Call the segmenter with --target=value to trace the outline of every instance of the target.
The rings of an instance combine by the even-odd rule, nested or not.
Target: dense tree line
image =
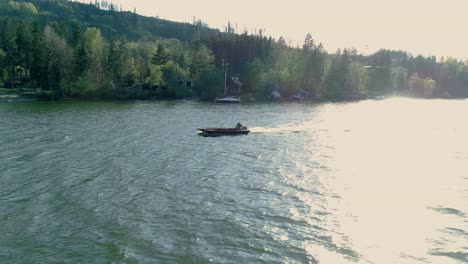
[[[275,92],[286,99],[300,92],[303,97],[348,100],[392,93],[409,94],[422,97],[468,97],[468,63],[451,58],[437,60],[433,57],[414,56],[403,51],[381,50],[371,55],[363,55],[352,49],[339,50],[333,54],[327,54],[321,43],[317,43],[309,33],[301,46],[292,46],[282,38],[276,40],[259,32],[253,35],[246,32],[238,33],[229,23],[224,32],[210,29],[200,21],[188,24],[143,17],[131,12],[120,12],[118,7],[106,1],[83,4],[61,0],[40,0],[18,1],[0,0],[0,83],[11,86],[27,87],[47,91],[53,99],[78,98],[145,99],[150,98],[182,98],[195,95],[208,101],[224,93],[224,72],[242,83],[242,95],[263,100],[268,99]]]
[[[117,40],[107,41],[98,28],[75,28],[71,34],[56,29],[53,24],[47,24],[42,28],[37,21],[30,23],[16,19],[8,18],[0,21],[0,80],[11,86],[20,85],[24,87],[38,88],[52,92],[53,97],[58,99],[66,97],[77,98],[138,98],[142,99],[158,97],[167,98],[180,98],[193,95],[185,85],[181,85],[181,81],[193,78],[202,85],[208,75],[217,74],[213,64],[214,58],[209,49],[203,44],[188,46],[176,39],[162,39],[152,42],[130,41],[125,38]],[[214,85],[222,86],[220,81]]]

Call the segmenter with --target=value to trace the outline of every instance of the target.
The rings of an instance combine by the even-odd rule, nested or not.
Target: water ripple
[[[442,101],[429,103],[395,100],[373,102],[311,105],[297,104],[269,104],[226,106],[191,102],[102,102],[1,104],[0,119],[0,261],[7,263],[65,262],[78,263],[419,263],[467,263],[466,198],[466,140],[467,128],[456,117],[467,110],[464,101],[446,103]],[[245,137],[205,138],[196,136],[196,128],[215,125],[230,126],[240,121],[253,128],[252,134]],[[440,118],[436,129],[432,118],[444,116],[439,113],[428,118],[427,113],[436,109],[455,119]]]

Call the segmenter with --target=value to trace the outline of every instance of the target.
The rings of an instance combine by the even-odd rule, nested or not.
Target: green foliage
[[[314,94],[320,94],[319,90],[324,77],[325,71],[325,62],[324,64],[326,54],[321,43],[317,47],[312,39],[311,35],[307,34],[303,47],[302,68],[303,75],[302,76],[302,88],[310,91]]]
[[[5,52],[1,49],[0,50],[0,65],[3,65],[4,59],[5,61],[6,56]]]
[[[156,65],[160,66],[165,65],[168,61],[169,59],[169,55],[168,55],[166,50],[160,42],[158,45],[156,54],[151,58],[151,62]]]
[[[407,88],[406,87],[406,83],[407,77],[408,76],[407,69],[401,66],[396,66],[398,67],[393,67],[391,70],[391,82],[392,90],[395,91],[402,91]]]
[[[32,52],[31,59],[30,76],[33,81],[40,87],[46,90],[50,89],[49,88],[48,78],[49,72],[49,67],[48,67],[50,59],[49,50],[45,41],[44,35],[40,28],[38,22],[33,23],[32,30]]]
[[[132,52],[131,44],[126,39],[122,39],[117,41],[112,41],[109,46],[106,57],[107,57],[107,64],[105,65],[107,76],[113,84],[120,86],[133,84],[138,77],[142,77],[138,74],[144,75],[146,71],[147,64],[140,65],[141,58],[139,56],[142,54]],[[143,67],[143,69],[137,68],[139,67]]]
[[[140,16],[134,12],[119,12],[116,6],[105,1],[85,4],[63,0],[20,0],[16,1],[0,0],[0,80],[12,86],[32,87],[45,90],[52,99],[71,98],[148,99],[161,98],[183,98],[192,95],[191,89],[185,86],[186,82],[195,84],[194,91],[203,100],[210,100],[224,94],[224,72],[242,83],[240,95],[244,94],[262,100],[269,98],[274,90],[286,99],[303,89],[314,97],[336,100],[346,100],[358,98],[366,94],[375,95],[393,92],[400,93],[411,92],[420,97],[443,96],[468,97],[468,63],[451,58],[438,62],[434,57],[414,56],[403,51],[380,50],[372,55],[361,55],[356,50],[348,49],[328,55],[322,45],[314,40],[310,33],[305,37],[302,47],[291,47],[282,37],[276,41],[260,32],[256,34],[239,33],[229,24],[224,33],[209,28],[202,21],[196,21],[192,24],[175,22]]]
[[[69,89],[69,96],[75,98],[93,98],[96,96],[96,92],[97,88],[89,75],[85,75],[87,76],[79,77],[77,80],[72,83]]]
[[[410,90],[415,96],[428,98],[432,96],[435,90],[436,86],[436,82],[433,80],[429,78],[424,78],[424,79],[419,76],[418,73],[413,73],[408,81],[408,86]]]
[[[53,20],[65,26],[70,30],[75,26],[82,28],[91,27],[95,27],[99,28],[105,38],[111,40],[118,39],[125,35],[129,40],[134,41],[142,40],[149,41],[153,41],[159,38],[175,38],[184,41],[191,41],[196,34],[203,38],[216,34],[220,31],[208,28],[205,23],[199,23],[195,24],[174,22],[153,17],[147,17],[141,16],[132,12],[118,12],[116,5],[102,2],[96,5],[79,3],[66,0],[22,0],[8,1],[2,0],[0,3],[0,17],[22,17],[28,19],[38,20],[42,24],[46,24]]]
[[[348,68],[346,72],[347,73],[345,77],[345,86],[349,88],[346,89],[349,90],[351,94],[365,94],[367,91],[368,72],[367,72],[362,63],[356,61],[352,61],[348,66]]]
[[[8,1],[5,5],[5,3],[0,3],[0,8],[7,10],[12,13],[20,16],[37,15],[38,13],[37,9],[35,5],[29,2]]]
[[[129,57],[133,58],[135,69],[134,69],[136,81],[140,83],[151,82],[147,79],[151,70],[149,69],[153,66],[150,62],[151,54],[153,50],[151,43],[139,41],[137,42],[131,42],[127,43],[124,47],[128,48],[128,53]],[[108,63],[114,63],[115,57],[110,54],[109,55]],[[152,83],[156,83],[159,81],[155,81]],[[112,48],[112,42],[111,45]]]
[[[466,64],[461,64],[457,69],[456,79],[459,84],[459,93],[463,96],[465,97],[468,96],[468,65]]]
[[[6,80],[5,79],[5,70],[2,70],[2,66],[4,65],[6,56],[6,54],[0,47],[0,81]]]
[[[149,74],[145,77],[145,82],[147,83],[154,84],[158,84],[162,83],[162,81],[163,73],[161,68],[153,65],[149,66],[148,67]]]
[[[197,74],[199,77],[195,87],[195,90],[200,99],[205,100],[212,101],[214,98],[223,93],[224,81],[222,76],[223,76],[222,72],[210,69],[205,69]]]
[[[293,79],[291,77],[291,73],[287,69],[284,68],[280,69],[272,69],[266,72],[262,75],[262,79],[257,92],[256,91],[257,98],[260,95],[265,97],[270,96],[273,91],[278,91],[282,95],[286,97],[293,94],[296,89],[294,83]]]
[[[259,86],[261,81],[262,81],[262,74],[265,70],[265,65],[260,59],[256,58],[254,60],[246,64],[244,75],[244,81],[247,88],[248,89],[252,90]]]
[[[190,72],[195,78],[201,78],[202,73],[205,74],[214,70],[214,56],[210,50],[206,46],[202,44],[198,44],[193,47],[190,51],[191,62],[189,66]]]
[[[391,52],[386,50],[381,50],[370,56],[370,64],[367,66],[371,66],[368,68],[369,76],[368,89],[371,93],[376,94],[388,93],[391,89],[391,60],[392,62],[391,56]]]
[[[69,78],[72,71],[72,48],[68,44],[66,40],[58,35],[51,27],[47,26],[44,31],[44,35],[46,46],[50,56],[49,65],[50,72],[49,75],[49,87],[61,95],[65,94],[61,91],[61,87],[66,79]]]
[[[191,96],[191,94],[188,89],[180,85],[178,81],[179,74],[176,63],[170,60],[162,69],[163,83],[163,87],[166,88],[161,90],[156,94],[160,97],[165,98],[171,98],[180,99]]]
[[[347,68],[348,59],[347,54],[342,55],[339,51],[338,54],[333,58],[330,66],[327,72],[324,83],[324,89],[323,94],[329,99],[336,99],[341,100],[345,99],[346,95],[349,92],[345,90],[347,86],[346,85]]]

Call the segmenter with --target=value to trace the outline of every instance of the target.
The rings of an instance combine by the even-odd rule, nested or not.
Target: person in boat
[[[242,124],[238,123],[237,124],[235,127],[237,129],[245,129],[245,128]]]

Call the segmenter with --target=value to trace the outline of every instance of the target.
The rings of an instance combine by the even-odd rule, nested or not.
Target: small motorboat
[[[199,134],[202,136],[207,137],[228,136],[242,135],[246,135],[250,133],[250,130],[246,127],[239,123],[233,128],[199,128],[197,129],[201,132]]]

